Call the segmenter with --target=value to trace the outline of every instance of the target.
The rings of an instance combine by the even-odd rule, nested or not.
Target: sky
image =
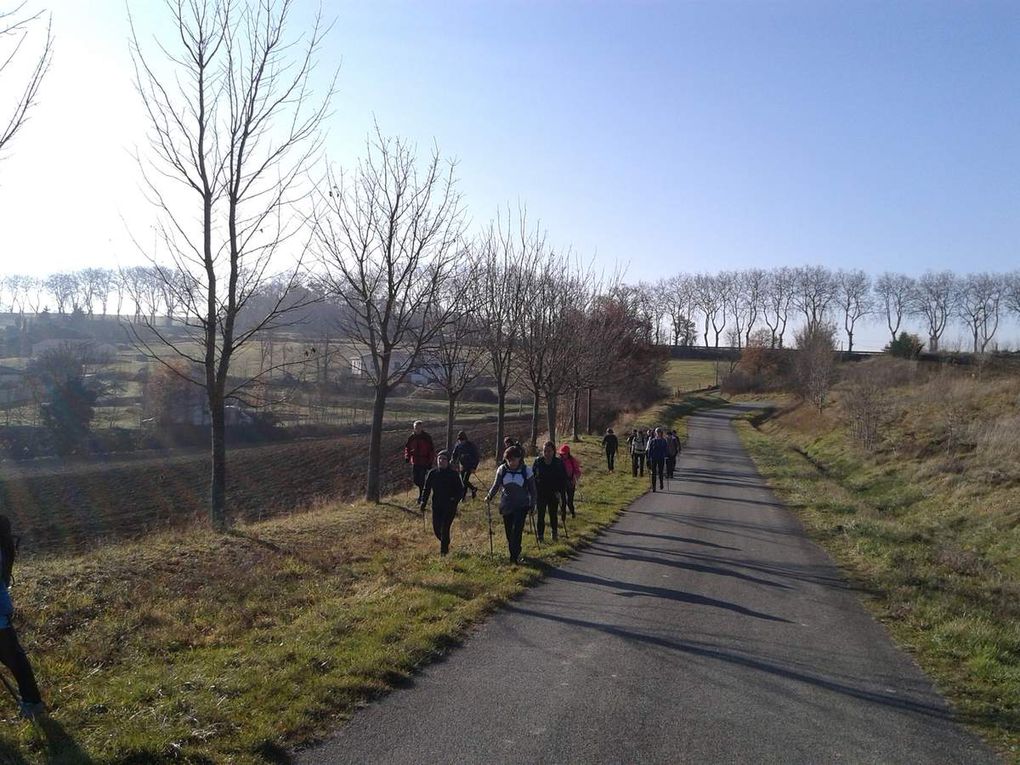
[[[459,181],[474,227],[484,225],[501,205],[523,203],[548,232],[550,241],[636,281],[675,273],[804,264],[918,274],[927,269],[1006,271],[1020,266],[1020,2],[911,2],[723,0],[683,1],[518,0],[369,0],[326,3],[324,13],[335,22],[320,58],[319,87],[340,67],[326,146],[331,163],[353,165],[373,124],[457,160]],[[88,265],[129,265],[142,260],[127,231],[144,241],[155,216],[142,200],[133,151],[144,142],[145,126],[133,86],[125,5],[121,0],[32,0],[51,11],[56,44],[54,62],[30,122],[0,164],[0,261],[36,275]],[[167,15],[154,0],[129,2],[143,36],[166,28]],[[308,22],[317,5],[300,0],[295,33]]]

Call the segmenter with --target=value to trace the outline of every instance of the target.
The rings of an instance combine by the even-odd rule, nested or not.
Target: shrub
[[[835,369],[835,340],[836,330],[834,326],[826,323],[804,327],[795,337],[797,349],[795,364],[795,378],[798,392],[802,398],[811,402],[821,411],[824,406],[834,379]]]
[[[93,376],[86,376],[86,358],[81,347],[68,346],[52,349],[28,365],[26,372],[40,406],[41,422],[50,432],[57,454],[71,454],[82,445],[89,433],[96,403],[101,393],[99,381]]]
[[[907,359],[917,359],[922,351],[924,344],[917,335],[906,332],[900,332],[897,337],[884,347],[883,351],[895,357]]]

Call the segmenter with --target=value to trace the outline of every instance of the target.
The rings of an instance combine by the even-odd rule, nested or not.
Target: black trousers
[[[445,554],[449,551],[450,541],[450,534],[452,523],[456,515],[457,507],[457,503],[438,505],[433,502],[432,515],[433,527],[435,536],[441,542],[441,554]]]
[[[544,540],[545,522],[546,512],[548,511],[553,538],[557,538],[558,534],[558,526],[557,511],[559,503],[559,496],[555,495],[545,496],[539,495],[537,502],[537,533],[540,540]]]
[[[606,454],[608,471],[613,472],[615,465],[615,461],[616,451],[607,451]]]
[[[565,521],[567,510],[569,510],[572,518],[576,516],[574,501],[576,486],[568,484],[566,491],[564,505],[562,509],[562,516]]]
[[[654,492],[656,489],[656,477],[658,477],[658,484],[660,489],[664,487],[665,459],[655,459],[653,460],[649,460],[649,469],[651,477],[651,487]]]
[[[470,477],[474,472],[474,468],[470,469],[462,468],[461,475],[464,486],[464,491],[463,498],[466,499],[469,489],[472,493],[472,497],[477,493],[477,487],[470,483]]]
[[[632,453],[632,473],[635,478],[639,475],[644,476],[645,460],[645,452],[640,453]]]
[[[420,503],[424,486],[430,466],[414,464],[412,467],[412,479],[419,492],[418,498]]]
[[[41,701],[40,693],[28,658],[17,637],[16,631],[12,626],[0,630],[0,660],[13,674],[17,682],[22,702],[37,703]]]
[[[521,553],[522,545],[522,537],[528,511],[528,508],[522,508],[513,511],[506,515],[502,515],[503,519],[508,546],[510,559],[514,562],[518,561]]]
[[[666,456],[666,473],[667,477],[671,479],[674,477],[677,458],[676,456]]]

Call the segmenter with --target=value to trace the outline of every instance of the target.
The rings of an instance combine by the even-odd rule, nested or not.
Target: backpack
[[[522,464],[518,470],[512,471],[507,468],[506,464],[502,464],[497,472],[497,481],[501,489],[501,493],[499,505],[499,511],[501,515],[509,515],[520,508],[531,507],[531,495],[527,487],[528,475],[528,467]],[[521,475],[524,480],[523,485],[519,485],[514,482],[505,483],[504,478],[508,473]]]

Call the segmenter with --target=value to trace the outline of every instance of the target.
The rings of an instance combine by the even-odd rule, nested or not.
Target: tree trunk
[[[448,400],[447,425],[446,449],[452,452],[454,439],[454,425],[456,398],[456,395],[449,395]]]
[[[549,440],[556,443],[556,426],[557,404],[558,397],[554,395],[547,395],[546,400]]]
[[[215,389],[209,396],[209,402],[211,422],[211,477],[210,500],[210,520],[214,529],[221,531],[226,529],[226,457],[225,434],[225,404],[222,392]]]
[[[381,444],[382,430],[387,394],[385,387],[381,383],[376,386],[373,406],[366,493],[365,497],[367,501],[378,503],[381,498]]]
[[[937,335],[931,334],[929,337],[929,351],[932,353],[938,353],[939,349],[939,339]]]
[[[497,407],[497,425],[495,449],[494,453],[498,464],[502,458],[503,448],[503,440],[505,436],[505,421],[506,389],[501,385],[497,385],[498,406]]]
[[[848,330],[848,353],[852,355],[853,349],[853,332]]]
[[[573,425],[572,430],[572,440],[576,442],[580,441],[579,425],[580,391],[581,390],[577,389],[573,392],[572,413],[572,421]]]
[[[586,417],[586,432],[588,435],[592,435],[592,424],[591,420],[593,387],[587,388]]]
[[[539,394],[533,391],[533,398],[530,439],[530,446],[533,453],[537,450],[538,427],[539,411]]]

